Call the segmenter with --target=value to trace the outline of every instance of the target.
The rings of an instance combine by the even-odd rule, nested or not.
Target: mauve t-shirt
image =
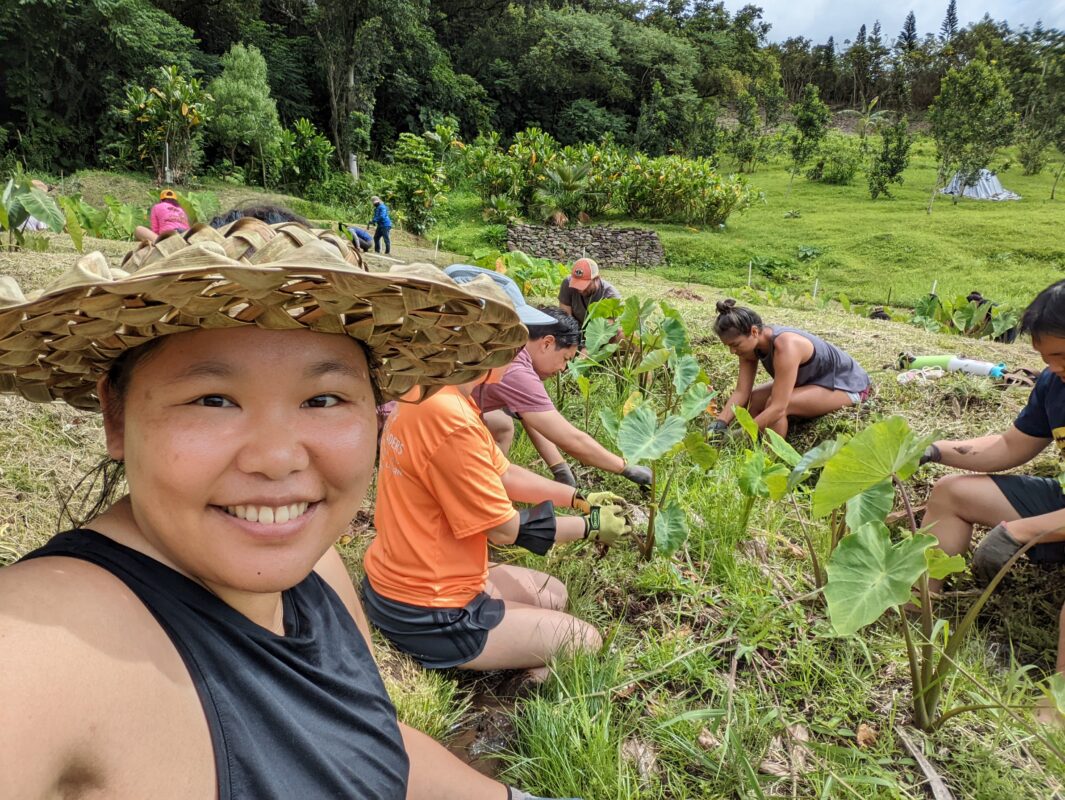
[[[166,201],[161,201],[151,208],[150,221],[152,231],[159,235],[172,230],[182,231],[188,229],[190,225],[187,215],[180,205]]]
[[[501,383],[476,386],[473,396],[482,413],[503,409],[514,414],[553,411],[555,407],[540,378],[535,371],[528,350],[524,346],[508,368]]]

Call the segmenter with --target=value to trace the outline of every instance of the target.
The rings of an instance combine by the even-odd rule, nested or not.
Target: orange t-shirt
[[[364,567],[373,590],[390,599],[422,607],[455,608],[464,606],[485,588],[488,571],[488,546],[487,531],[511,519],[517,513],[500,480],[509,464],[487,429],[474,402],[454,387],[446,387],[419,404],[399,403],[387,421],[382,434],[375,518],[377,535],[364,556]]]

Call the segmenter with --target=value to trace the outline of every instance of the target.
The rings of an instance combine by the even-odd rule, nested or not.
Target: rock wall
[[[520,250],[530,255],[549,258],[569,263],[580,257],[591,257],[602,267],[659,266],[664,260],[664,252],[657,233],[653,230],[596,226],[583,226],[572,228],[562,228],[516,224],[508,228],[507,246],[509,250]]]

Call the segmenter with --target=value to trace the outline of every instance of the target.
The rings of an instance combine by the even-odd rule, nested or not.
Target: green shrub
[[[335,149],[329,140],[319,132],[313,123],[304,118],[300,118],[293,124],[292,129],[281,132],[278,145],[278,168],[283,185],[302,193],[314,184],[325,182],[330,174]]]
[[[853,181],[861,165],[861,154],[859,144],[853,137],[841,134],[831,134],[821,143],[810,170],[806,173],[809,179],[835,185],[848,185]]]
[[[723,225],[733,212],[745,209],[750,203],[750,191],[745,181],[735,178],[722,178],[707,159],[687,159],[674,156],[666,156],[652,159],[638,154],[630,158],[618,184],[618,201],[629,216],[642,219],[656,219],[703,225]]]
[[[1021,164],[1025,175],[1038,175],[1044,168],[1048,160],[1047,155],[1050,142],[1049,137],[1044,131],[1037,131],[1025,124],[1020,130],[1017,141],[1018,160]]]
[[[349,173],[341,171],[330,171],[325,180],[311,184],[304,190],[304,196],[307,200],[351,211],[368,206],[370,194],[365,183],[356,182]]]

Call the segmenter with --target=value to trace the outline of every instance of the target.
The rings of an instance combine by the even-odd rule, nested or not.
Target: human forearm
[[[549,499],[557,507],[571,507],[575,496],[575,488],[543,477],[519,466],[511,464],[502,477],[502,482],[509,498],[515,502],[537,504]]]
[[[1001,433],[973,439],[965,440],[942,440],[934,443],[939,452],[939,464],[973,472],[995,472],[1010,469],[1025,463],[1033,457],[1032,448],[1022,448]]]
[[[1065,541],[1065,509],[1045,514],[1011,521],[1005,526],[1012,537],[1022,544],[1037,538],[1040,544],[1045,543]]]
[[[735,420],[734,407],[745,407],[749,401],[749,394],[736,389],[729,397],[725,403],[718,418],[727,423],[730,423]]]
[[[400,728],[410,763],[410,769],[407,793],[408,800],[508,800],[508,791],[506,786],[479,773],[464,763],[431,738],[417,730],[401,724]]]
[[[623,458],[609,451],[587,433],[579,431],[572,438],[562,444],[562,449],[576,460],[585,465],[594,467],[610,473],[617,474],[621,472],[624,467],[625,463]]]
[[[786,403],[783,404],[770,402],[763,411],[756,416],[754,420],[760,430],[764,430],[771,427],[781,419],[786,413],[787,407]]]
[[[526,429],[526,434],[544,462],[549,468],[563,461],[563,456],[556,445],[534,429],[530,427]]]

